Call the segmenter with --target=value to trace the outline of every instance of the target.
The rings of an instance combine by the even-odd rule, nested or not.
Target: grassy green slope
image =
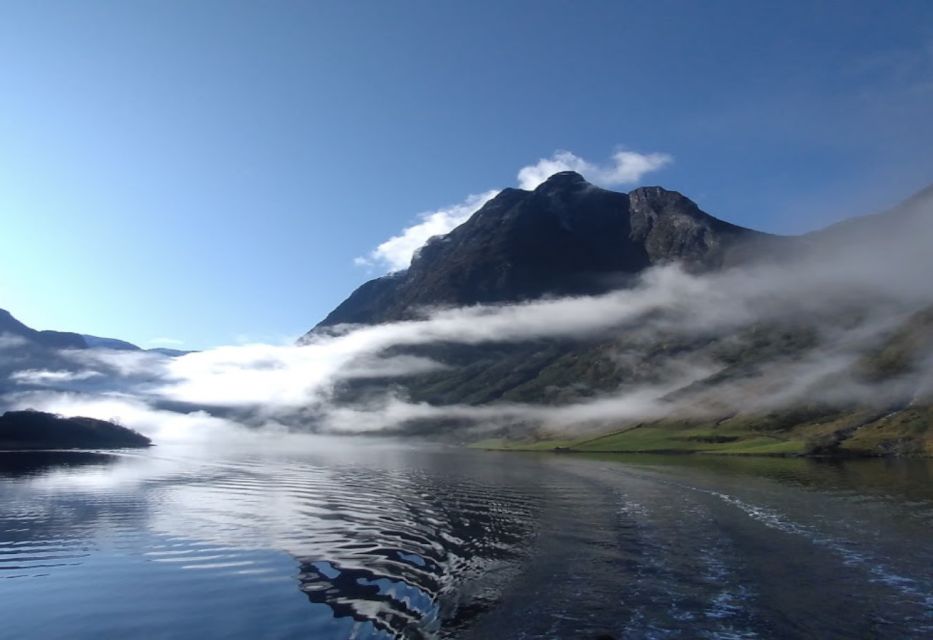
[[[475,443],[475,447],[491,449],[539,451],[561,449],[583,452],[644,453],[691,453],[757,455],[933,455],[933,407],[921,406],[882,414],[875,410],[828,411],[822,412],[791,411],[761,415],[737,416],[715,420],[662,420],[637,424],[594,437],[578,439],[488,439]]]
[[[699,419],[670,418],[618,425],[609,432],[575,439],[549,437],[482,441],[478,447],[534,450],[565,449],[583,452],[658,452],[782,455],[933,455],[933,384],[922,375],[933,354],[933,309],[927,309],[914,315],[866,352],[856,365],[852,376],[868,384],[903,384],[902,396],[880,400],[869,397],[859,403],[846,406],[818,404],[803,404],[769,412],[734,413]],[[750,371],[792,354],[804,354],[816,342],[813,334],[805,329],[754,327],[746,331],[745,340],[720,343],[712,340],[704,347],[726,365],[718,373],[672,395],[672,399],[682,398],[702,400],[708,392],[732,385]],[[651,358],[645,358],[642,366],[650,369]]]

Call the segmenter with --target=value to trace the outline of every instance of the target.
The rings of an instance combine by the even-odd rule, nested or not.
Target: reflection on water
[[[82,451],[0,451],[0,476],[17,477],[35,476],[54,469],[79,467],[87,465],[105,465],[114,463],[119,459],[114,456],[102,453]]]
[[[0,455],[0,636],[15,638],[167,637],[322,638],[591,638],[606,632],[618,638],[715,637],[927,637],[933,630],[933,552],[929,534],[933,513],[929,461],[858,461],[835,463],[780,459],[515,455],[302,438],[281,447],[211,453],[165,448],[113,455],[82,453]]]

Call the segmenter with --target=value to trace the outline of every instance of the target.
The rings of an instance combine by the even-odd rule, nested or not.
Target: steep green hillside
[[[556,449],[597,452],[659,452],[822,456],[933,455],[933,396],[928,378],[915,376],[933,355],[933,308],[915,314],[857,361],[853,377],[875,384],[905,382],[901,396],[887,397],[880,403],[869,397],[843,405],[822,403],[800,404],[765,412],[748,411],[706,418],[670,418],[625,424],[601,434],[579,438],[546,436],[491,439],[479,441],[474,446],[502,449],[551,450]],[[736,372],[761,361],[762,357],[773,352],[785,355],[791,351],[786,340],[789,336],[780,332],[765,334],[755,329],[757,336],[771,336],[729,356],[733,365],[682,392],[696,400],[719,387],[735,382]],[[807,350],[808,339],[792,339],[801,354]]]

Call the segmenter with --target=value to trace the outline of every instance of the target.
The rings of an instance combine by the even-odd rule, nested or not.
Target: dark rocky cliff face
[[[766,241],[773,237],[721,221],[701,211],[696,204],[681,194],[658,187],[642,187],[627,194],[605,190],[591,184],[574,171],[555,174],[533,191],[506,189],[474,214],[467,222],[446,235],[433,238],[417,253],[409,269],[365,283],[321,322],[318,327],[347,323],[378,323],[411,317],[421,307],[439,305],[452,306],[525,300],[547,295],[596,294],[625,284],[628,279],[650,266],[676,261],[693,270],[713,269],[733,260],[747,241]]]

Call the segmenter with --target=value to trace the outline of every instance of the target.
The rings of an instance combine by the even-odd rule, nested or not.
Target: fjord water
[[[7,638],[396,638],[593,638],[602,632],[620,638],[932,637],[933,628],[933,469],[929,461],[828,461],[700,457],[589,457],[499,453],[308,437],[273,446],[217,450],[164,447],[133,453],[0,454],[0,636]]]

